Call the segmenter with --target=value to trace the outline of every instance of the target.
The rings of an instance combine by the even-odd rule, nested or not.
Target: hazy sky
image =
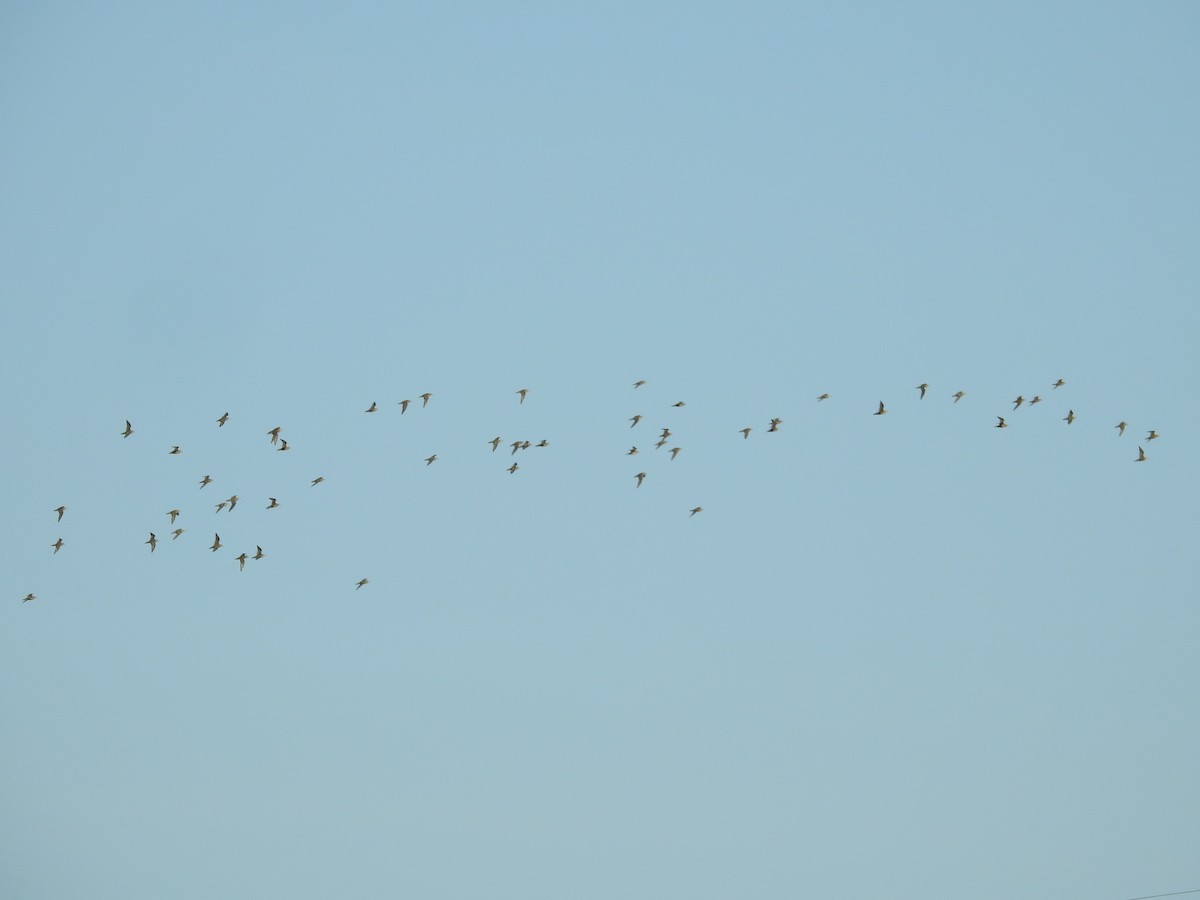
[[[918,4],[11,3],[0,6],[0,381],[4,386],[0,659],[0,893],[22,900],[276,898],[819,898],[1095,900],[1200,888],[1200,597],[1195,586],[1200,308],[1200,12],[1193,3]],[[277,453],[265,433],[277,425],[292,449]]]

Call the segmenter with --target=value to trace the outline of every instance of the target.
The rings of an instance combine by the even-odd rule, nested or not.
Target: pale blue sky
[[[0,7],[0,378],[6,386],[0,623],[0,894],[31,900],[326,898],[1106,898],[1200,888],[1200,733],[1195,576],[1200,310],[1200,13],[1193,4],[301,4],[7,3]],[[279,424],[294,449],[275,454],[263,432]],[[239,572],[233,557],[258,545],[268,554]],[[176,506],[186,533],[172,543],[165,511]],[[679,458],[652,446],[665,425]],[[551,442],[510,455],[512,439]],[[430,390],[429,408],[396,406]]]

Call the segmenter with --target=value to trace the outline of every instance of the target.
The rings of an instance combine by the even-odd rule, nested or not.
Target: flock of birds
[[[286,438],[282,437],[282,426],[277,426],[264,433],[277,453],[291,450]],[[256,545],[254,554],[244,551],[233,559],[243,572],[247,563],[263,559],[266,555],[261,545]],[[545,448],[550,442],[544,439],[535,444],[527,439],[510,442],[510,456],[531,447]],[[236,493],[214,504],[216,513],[234,510],[241,499]],[[1012,402],[1014,411],[1025,405],[1032,407],[1044,401],[1039,394],[1028,399],[1019,394]],[[661,449],[671,442],[673,434],[669,427],[663,427],[654,445],[654,449]],[[157,532],[151,531],[145,544],[153,554],[159,542]],[[784,420],[777,417],[770,419],[766,429],[767,433],[777,432]],[[132,423],[128,419],[119,435],[126,440],[135,433]],[[207,549],[215,553],[224,546],[218,533],[214,531],[213,543]],[[52,511],[57,517],[56,522],[61,523],[69,507],[61,504]],[[182,513],[179,508],[172,508],[165,513],[171,526]],[[54,556],[66,545],[61,535],[50,545]],[[635,488],[640,488],[647,477],[645,470],[634,474]],[[231,415],[227,410],[215,420],[218,428],[224,427]],[[922,383],[915,387],[921,400],[925,399],[930,384]],[[636,428],[644,418],[640,413],[629,417],[630,429]],[[503,441],[499,435],[486,442],[495,453]],[[266,510],[278,509],[280,505],[276,497],[267,497]],[[433,395],[428,392],[418,395],[422,408],[427,407]],[[1120,436],[1124,436],[1129,423],[1120,420],[1114,427]],[[178,527],[169,532],[173,542],[186,532],[184,527]],[[955,405],[966,396],[966,391],[959,390],[950,395]],[[530,390],[522,388],[514,392],[523,405]],[[200,491],[213,482],[212,477],[206,474],[199,481]],[[669,460],[674,460],[682,450],[678,445],[668,449]],[[402,416],[414,401],[406,399],[398,402]],[[880,401],[874,416],[882,416],[889,412],[884,402]],[[1070,426],[1077,418],[1072,408],[1062,420]],[[1144,448],[1139,446],[1135,463],[1148,460]],[[1156,430],[1150,430],[1145,439],[1146,444],[1161,437]],[[1009,427],[1004,416],[997,416],[996,428],[1002,429]],[[504,470],[514,475],[521,468],[516,460]],[[737,431],[747,440],[754,428],[749,425]],[[357,591],[370,583],[365,576],[353,584]],[[323,475],[310,480],[310,487],[316,487],[326,481]],[[703,511],[702,505],[687,510],[689,519]],[[1060,377],[1051,384],[1051,390],[1057,390],[1066,384]],[[377,403],[373,402],[363,412],[371,414],[380,411]],[[179,445],[171,445],[168,455],[179,455],[183,452]],[[815,398],[818,403],[831,399],[831,393],[822,393]],[[635,444],[625,454],[633,457],[642,451]],[[31,592],[21,599],[25,603],[38,599],[38,595]],[[435,453],[424,459],[427,467],[439,459]],[[635,390],[647,384],[646,380],[638,380],[631,385]],[[675,408],[683,408],[686,404],[681,400],[671,405]]]

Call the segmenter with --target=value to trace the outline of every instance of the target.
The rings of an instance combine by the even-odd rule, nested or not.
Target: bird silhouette
[[[1059,378],[1052,385],[1053,389],[1057,389],[1064,385],[1065,381],[1061,378]]]
[[[952,395],[955,403],[959,402],[965,395],[965,391],[960,390]]]
[[[776,432],[780,429],[778,427],[782,422],[783,420],[779,418],[772,418],[769,424],[768,433]]]
[[[182,512],[178,509],[172,509],[166,513],[170,518],[170,524],[174,524],[175,520]]]
[[[516,392],[519,396],[519,404],[523,404],[525,398],[528,392],[528,389],[520,389]]]
[[[518,463],[514,462],[507,470],[509,474],[513,474],[517,471],[519,467]]]
[[[266,555],[261,547],[256,545],[256,552],[253,559],[257,560],[262,558]]]
[[[638,380],[633,384],[633,388],[636,389],[648,383],[644,380]]]
[[[497,435],[493,440],[489,442],[492,446],[492,452],[495,452],[501,442],[501,437]]]
[[[830,398],[831,395],[828,393],[824,393],[816,397],[817,402],[823,401]]]
[[[22,602],[29,602],[37,599],[37,595],[32,593],[28,593],[22,600]]]
[[[887,413],[885,406],[883,401],[880,401],[878,410],[872,415],[882,415]]]
[[[199,483],[201,490],[210,483],[212,482],[211,476],[205,474]]]
[[[51,545],[54,549],[54,554],[55,556],[64,544],[64,540],[60,537]]]
[[[1134,461],[1146,461],[1146,455],[1143,448],[1139,446],[1139,453],[1138,458]]]
[[[324,476],[319,476],[312,480],[310,486],[315,486],[319,484],[324,482],[325,480]]]
[[[1013,410],[1017,409],[1024,401],[1023,396],[1019,395],[1013,402]]]
[[[67,508],[64,506],[60,506],[54,510],[57,514],[57,521],[61,522],[64,514]]]
[[[169,450],[169,455],[181,455],[181,450],[178,445],[174,445],[170,451]]]
[[[377,411],[377,403],[373,401],[370,405],[364,412],[369,413],[373,413]]]
[[[369,582],[367,578],[364,578],[356,583],[356,590],[360,589],[363,586],[367,585]]]
[[[279,504],[276,498],[269,497],[269,503],[266,509],[271,509],[278,508]]]
[[[1000,428],[1004,428],[1008,427],[1006,423],[1004,418],[998,416],[998,424],[993,427]]]
[[[1127,423],[1124,421],[1120,421],[1115,427],[1119,432],[1119,437],[1123,436],[1124,432],[1127,427]]]
[[[155,534],[151,531],[149,538],[145,543],[150,546],[150,550],[153,554],[157,543],[157,540]]]
[[[235,558],[239,563],[239,571],[244,571],[244,565],[249,555],[244,552]]]
[[[133,429],[131,423],[127,419],[125,423],[125,428],[121,435],[126,438],[133,433]]]
[[[403,415],[406,411],[411,401],[406,399],[399,402],[399,404],[397,404],[401,406],[401,414]]]
[[[432,394],[428,392],[419,395],[423,402],[422,406],[424,407],[427,406]]]
[[[632,416],[630,419],[631,423],[630,429],[634,427],[641,421],[642,417],[640,414]]]
[[[214,552],[222,546],[220,541],[219,534],[214,534],[214,541],[209,549]]]
[[[175,540],[186,530],[182,528],[178,528],[171,532],[172,536],[172,540]]]
[[[1028,401],[1029,405],[1032,406],[1042,402],[1042,398],[1038,395],[1036,395]]]
[[[669,451],[671,455],[671,460],[674,460],[682,448],[678,447],[674,447]]]
[[[1062,419],[1068,423],[1068,425],[1072,424],[1076,417],[1073,412],[1073,410],[1069,410],[1068,415]]]
[[[753,428],[747,427],[740,430],[743,435],[744,439],[748,439],[749,432],[750,434]]]
[[[288,451],[290,448],[287,440],[281,438],[280,443],[281,445],[277,448],[276,452]]]
[[[690,510],[689,518],[693,516],[698,513],[703,511],[702,507],[698,506]]]
[[[1150,430],[1146,439],[1147,442],[1156,439],[1161,436],[1154,430]]]
[[[927,390],[929,386],[928,383],[923,383],[915,387],[920,393],[919,399],[924,399]]]
[[[431,465],[433,461],[437,461],[437,454],[434,454],[429,457],[425,459],[427,466]]]
[[[271,437],[270,443],[273,445],[277,444],[280,438],[281,426],[277,426],[266,433]]]
[[[229,412],[227,410],[223,415],[219,417],[216,421],[219,427],[223,427],[228,420],[229,416]]]
[[[641,472],[634,476],[637,481],[636,487],[639,489],[643,481],[646,476],[646,472]]]

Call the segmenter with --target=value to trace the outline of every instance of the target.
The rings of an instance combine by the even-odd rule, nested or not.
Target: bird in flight
[[[1013,402],[1013,410],[1017,409],[1024,401],[1023,395],[1019,395]]]
[[[1139,457],[1134,461],[1146,461],[1146,456],[1143,448],[1139,446]]]
[[[959,402],[965,394],[961,389],[954,394],[952,395],[955,403]]]
[[[522,449],[522,441],[514,441],[511,445],[512,449],[510,455],[515,455],[516,450]]]
[[[429,457],[425,459],[427,466],[432,464],[432,462],[437,460],[437,454],[434,454]]]
[[[669,451],[671,455],[671,458],[673,461],[681,450],[681,447],[674,447]]]
[[[636,487],[640,488],[641,484],[646,476],[646,472],[641,472],[634,476],[637,481]]]
[[[244,571],[244,566],[248,556],[245,552],[244,552],[235,559],[239,562],[239,571]]]
[[[367,578],[364,578],[356,583],[356,590],[360,589],[363,586],[367,585],[369,582]]]
[[[632,423],[630,427],[633,428],[641,421],[642,417],[639,413],[630,418],[631,423]]]
[[[778,426],[784,421],[780,418],[772,418],[769,424],[768,433],[775,432],[779,430]]]
[[[488,442],[492,445],[492,452],[495,452],[501,442],[501,437],[497,435],[493,440]]]
[[[219,538],[219,534],[214,534],[214,541],[209,549],[214,552],[221,547],[221,543]]]
[[[1119,436],[1123,436],[1124,432],[1127,427],[1127,422],[1121,420],[1115,427],[1119,432]]]
[[[281,426],[277,426],[266,433],[272,438],[270,442],[273,446],[279,441],[280,437]]]
[[[276,498],[269,497],[269,503],[266,509],[271,509],[278,508],[279,504]]]
[[[644,380],[638,380],[633,384],[633,388],[636,389],[648,383]]]
[[[125,428],[121,435],[126,438],[133,433],[133,429],[131,423],[127,419],[125,423]]]
[[[632,446],[628,452],[627,450],[627,455],[636,455],[639,451],[636,446]]]
[[[431,393],[427,392],[419,395],[423,402],[423,408],[427,405],[432,395]]]
[[[280,452],[290,450],[289,445],[287,440],[281,438],[281,446],[278,447],[276,452]]]
[[[883,401],[880,401],[878,411],[872,415],[882,415],[887,413],[885,406]]]
[[[174,524],[177,517],[182,512],[178,509],[172,509],[166,513],[170,518],[170,524]]]
[[[22,600],[22,602],[27,602],[32,601],[37,599],[37,595],[32,593],[28,593]]]
[[[519,404],[523,404],[523,402],[529,389],[520,389],[514,393],[519,394]]]
[[[662,438],[654,444],[655,448],[659,449],[666,444],[668,439],[666,437],[662,437]]]
[[[540,448],[549,446],[549,441],[545,439],[541,439],[535,446]]]
[[[702,507],[698,506],[690,510],[689,518],[698,513],[703,511]]]
[[[223,427],[223,426],[227,421],[229,417],[229,413],[227,410],[223,415],[219,417],[216,421],[219,427]]]
[[[920,391],[920,395],[919,399],[924,399],[927,390],[929,386],[927,383],[923,383],[914,388]]]
[[[399,402],[399,404],[397,404],[401,406],[401,414],[403,415],[406,411],[411,401],[406,399]]]
[[[172,533],[172,540],[175,540],[186,530],[182,528],[176,528]]]
[[[751,427],[747,427],[740,430],[743,435],[744,439],[748,439],[748,436],[752,429]]]
[[[211,476],[205,474],[199,483],[200,485],[200,489],[202,489],[207,485],[212,482]]]
[[[665,439],[671,436],[672,432],[667,427],[663,427],[662,431],[660,436]]]
[[[506,470],[511,474],[515,473],[519,467],[518,463],[515,462]]]
[[[149,538],[145,543],[149,545],[151,552],[154,552],[157,542],[155,534],[151,531]]]
[[[257,560],[262,558],[266,555],[261,547],[256,545],[256,553],[253,558],[253,559]]]
[[[324,476],[319,476],[311,481],[310,486],[315,486],[319,484],[324,482],[325,480]]]
[[[1155,430],[1150,430],[1146,439],[1148,441],[1150,441],[1159,437],[1160,437]]]
[[[225,501],[229,503],[230,512],[235,508],[239,498],[236,494],[233,494],[227,501]]]
[[[823,393],[816,398],[817,402],[823,401],[830,398],[830,393]]]
[[[169,455],[177,455],[181,454],[181,450],[179,445],[174,445],[170,451],[169,450]]]
[[[1029,405],[1035,405],[1041,401],[1040,395],[1036,395],[1028,401]]]
[[[680,408],[686,405],[684,401],[680,401],[674,404],[673,403],[673,407],[678,408]]]
[[[51,545],[54,549],[55,556],[59,550],[64,544],[64,540],[60,537]]]
[[[1064,385],[1065,381],[1061,378],[1059,378],[1053,383],[1052,388],[1056,389]]]
[[[993,427],[1000,428],[1004,428],[1008,427],[1006,422],[1004,418],[998,416],[998,424]]]
[[[216,506],[216,513],[218,513],[224,509],[228,505],[228,501],[220,501]]]
[[[1073,423],[1076,417],[1075,417],[1073,410],[1069,410],[1068,415],[1062,419],[1069,424]]]
[[[369,407],[363,412],[369,413],[373,413],[377,411],[377,404],[373,401]]]
[[[61,521],[66,510],[66,506],[60,506],[54,510],[57,514],[57,521],[61,522]]]

